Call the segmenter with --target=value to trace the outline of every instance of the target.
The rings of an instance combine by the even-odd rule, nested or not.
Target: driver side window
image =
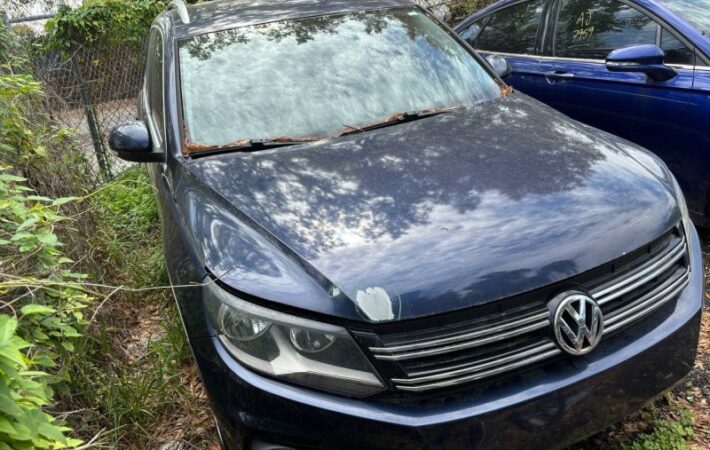
[[[514,54],[534,54],[539,28],[541,22],[544,0],[534,0],[518,3],[495,12],[486,18],[480,20],[461,32],[461,36],[477,49]]]
[[[553,42],[554,55],[562,57],[602,60],[613,50],[640,44],[659,44],[667,53],[666,62],[672,64],[692,64],[692,51],[666,30],[661,30],[660,25],[647,15],[629,5],[617,0],[561,0]]]
[[[603,60],[612,50],[639,44],[655,44],[658,25],[649,17],[628,5],[616,0],[563,0],[561,3],[554,40],[554,47],[555,55],[565,57]]]

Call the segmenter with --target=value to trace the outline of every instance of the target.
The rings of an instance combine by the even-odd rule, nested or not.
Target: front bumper
[[[508,383],[488,390],[421,398],[414,395],[405,400],[349,399],[279,382],[254,373],[235,362],[215,338],[195,338],[191,344],[228,449],[249,448],[255,440],[296,448],[381,449],[401,448],[414,449],[484,449],[505,448],[510,449],[559,448],[579,440],[621,419],[682,379],[693,366],[699,334],[704,284],[701,251],[697,234],[693,231],[690,242],[691,265],[692,269],[690,283],[676,301],[639,324],[603,343],[589,355],[520,375]]]

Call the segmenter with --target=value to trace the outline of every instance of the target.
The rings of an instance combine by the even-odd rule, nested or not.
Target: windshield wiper
[[[339,135],[339,136],[343,136],[395,125],[445,113],[462,108],[462,105],[456,105],[456,106],[437,108],[431,108],[408,112],[397,112],[381,120],[368,123],[361,126],[346,125]]]
[[[206,145],[197,143],[187,142],[185,146],[186,153],[192,156],[199,154],[212,154],[216,152],[236,151],[241,152],[249,152],[262,150],[316,141],[324,139],[324,137],[309,136],[307,137],[283,137],[263,139],[248,139],[235,141],[227,144],[219,145]]]

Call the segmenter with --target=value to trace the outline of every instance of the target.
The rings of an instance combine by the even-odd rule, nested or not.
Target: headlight
[[[371,365],[345,328],[314,321],[271,310],[240,299],[228,293],[208,278],[204,287],[206,305],[212,324],[225,348],[241,363],[257,371],[298,384],[351,396],[362,397],[381,391],[384,387]]]

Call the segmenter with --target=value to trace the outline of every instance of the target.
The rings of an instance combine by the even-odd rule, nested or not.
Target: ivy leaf
[[[46,246],[56,246],[58,243],[58,239],[57,237],[54,233],[47,231],[36,234],[38,239],[40,243],[44,244]]]
[[[22,177],[9,174],[0,174],[0,181],[13,182],[21,182],[26,181],[26,179]]]
[[[22,316],[26,316],[36,314],[46,315],[56,313],[56,309],[48,306],[35,304],[29,304],[22,307],[20,311]]]
[[[51,204],[51,206],[60,206],[73,201],[79,200],[79,197],[61,197],[63,198],[58,198],[54,200]]]
[[[15,333],[17,326],[17,321],[15,318],[8,315],[0,315],[0,347],[8,345],[11,339]]]
[[[15,428],[12,425],[8,420],[2,417],[0,417],[0,433],[11,434],[15,434],[16,432]]]
[[[32,201],[45,202],[50,202],[53,200],[49,198],[44,196],[42,196],[36,195],[26,196],[26,200]]]
[[[74,344],[70,342],[62,342],[61,344],[66,350],[70,352],[74,352],[75,348]]]

